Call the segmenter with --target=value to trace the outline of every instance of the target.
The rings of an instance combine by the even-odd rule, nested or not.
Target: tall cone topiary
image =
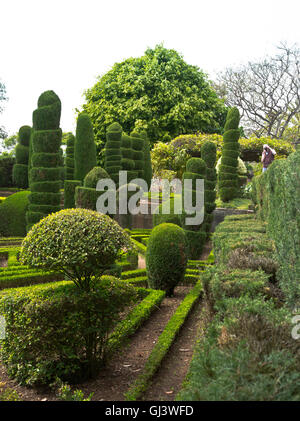
[[[129,135],[132,139],[132,146],[133,152],[132,157],[135,163],[135,170],[138,174],[138,178],[145,179],[145,175],[144,172],[145,168],[144,147],[144,140],[138,132],[134,131]]]
[[[187,239],[189,251],[189,259],[199,259],[200,255],[201,255],[206,238],[206,233],[204,221],[205,221],[205,207],[204,210],[204,219],[201,224],[189,225],[186,224],[186,218],[189,217],[196,216],[183,212],[181,219],[182,226],[185,232]],[[204,186],[205,188],[206,174],[207,168],[204,160],[200,158],[193,157],[188,160],[186,166],[186,172],[183,173],[183,192],[182,196],[183,202],[183,209],[185,209],[186,205],[184,202],[185,194],[185,189],[184,180],[192,180],[192,189],[190,192],[193,201],[192,205],[195,206],[196,204],[196,197],[197,193],[196,186],[197,180],[204,179]],[[205,200],[203,204],[204,207]],[[204,192],[205,195],[205,189]]]
[[[122,154],[121,150],[122,136],[122,127],[117,122],[113,122],[107,129],[106,135],[105,156],[105,162],[104,167],[107,172],[113,181],[118,185],[119,177],[119,173],[122,169]]]
[[[141,131],[140,136],[144,141],[143,154],[144,152],[144,178],[148,186],[149,191],[150,190],[152,177],[152,165],[151,161],[150,144],[146,131]]]
[[[90,170],[96,166],[96,145],[94,139],[94,135],[92,123],[90,118],[87,113],[83,112],[84,113],[79,114],[77,121],[75,144],[74,153],[74,179],[79,180],[83,182],[84,178]]]
[[[127,179],[128,183],[132,180],[138,177],[138,172],[134,170],[135,166],[135,163],[133,159],[132,140],[132,138],[124,133],[122,134],[121,143],[121,155],[122,157],[121,162],[122,170],[126,170],[127,172]]]
[[[70,131],[67,136],[67,146],[66,150],[65,167],[66,168],[65,177],[66,180],[73,180],[74,178],[74,156],[75,140],[75,136]]]
[[[229,201],[235,197],[236,197],[238,189],[238,167],[239,145],[238,140],[240,136],[239,126],[240,116],[238,109],[235,107],[229,110],[228,112],[224,129],[223,142],[224,143],[222,152],[221,163],[219,173],[219,181],[218,185],[220,197],[223,202]]]
[[[216,201],[216,187],[217,175],[215,167],[216,165],[216,144],[210,141],[206,141],[201,148],[201,156],[206,164],[205,190],[205,229],[207,233],[209,232],[213,218],[213,212],[216,206],[215,199]]]
[[[38,107],[33,113],[33,124],[32,149],[30,177],[30,185],[31,193],[29,197],[29,204],[26,216],[27,224],[27,232],[37,222],[49,214],[60,210],[60,203],[61,197],[60,193],[61,181],[61,158],[60,151],[62,132],[59,127],[61,111],[61,103],[59,97],[52,91],[46,91],[38,98]]]
[[[28,168],[29,148],[31,132],[31,127],[26,125],[27,126],[22,126],[19,130],[18,143],[16,147],[16,163],[13,168],[13,172],[12,174],[13,180],[17,187],[25,189],[28,187]]]

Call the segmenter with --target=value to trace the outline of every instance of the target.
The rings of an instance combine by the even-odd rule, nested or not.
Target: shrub
[[[94,136],[92,123],[90,118],[87,113],[84,112],[79,115],[77,120],[76,133],[74,152],[74,179],[83,181],[88,172],[94,168],[97,164],[96,159],[96,145],[94,140]]]
[[[148,190],[150,190],[152,177],[152,166],[150,150],[150,144],[149,140],[145,131],[144,131],[140,133],[141,138],[144,140],[144,146],[143,150],[144,158],[144,178],[148,186]]]
[[[16,378],[20,383],[29,385],[38,384],[50,384],[58,377],[64,381],[75,382],[81,381],[95,376],[106,361],[109,334],[120,318],[120,313],[136,296],[135,290],[129,284],[108,276],[104,276],[96,282],[92,291],[84,291],[77,288],[71,283],[67,282],[42,285],[16,290],[8,290],[0,296],[0,311],[6,320],[6,336],[1,349],[1,359],[6,366],[9,375]]]
[[[138,174],[138,178],[145,179],[145,175],[144,171],[145,167],[145,155],[144,157],[145,144],[146,140],[143,139],[140,134],[134,131],[130,133],[130,135],[132,139],[133,159],[135,163],[135,170]]]
[[[49,193],[48,188],[44,190],[42,183],[52,184],[52,188],[51,193],[59,193],[61,185],[60,152],[61,139],[62,133],[59,127],[61,108],[61,103],[59,97],[52,91],[46,91],[39,96],[38,103],[38,107],[33,113],[33,133],[30,141],[32,145],[30,174],[29,178],[30,182],[30,190],[37,193],[29,197],[29,204],[26,217],[27,221],[27,232],[40,219],[51,213],[60,209],[59,203],[53,204],[52,197]],[[38,193],[34,185],[39,184]],[[48,154],[44,158],[43,154]],[[48,157],[52,154],[52,158]]]
[[[98,181],[105,178],[110,178],[106,170],[100,167],[95,167],[85,176],[83,186],[89,188],[96,188]]]
[[[75,140],[75,136],[70,131],[67,136],[67,140],[66,157],[65,161],[66,173],[66,180],[73,180],[74,178],[74,168],[75,164],[74,160]]]
[[[22,126],[19,130],[18,143],[15,150],[16,152],[16,163],[13,168],[13,172],[12,176],[14,182],[17,187],[26,189],[28,186],[28,166],[29,148],[29,144],[31,133],[31,126]]]
[[[26,234],[26,212],[28,207],[29,201],[29,197],[30,193],[28,190],[23,192],[19,192],[9,196],[4,202],[0,204],[0,236],[8,237],[15,236],[24,237]]]
[[[38,267],[61,271],[74,281],[78,287],[89,291],[92,286],[92,278],[95,274],[100,275],[112,265],[118,257],[128,249],[132,244],[127,233],[120,228],[118,224],[108,216],[87,209],[68,209],[48,216],[35,225],[23,241],[20,253],[20,263],[34,267]]]
[[[12,177],[13,167],[15,164],[15,158],[10,157],[0,156],[0,186],[5,187],[13,187],[14,183]]]
[[[162,209],[163,205],[161,204],[156,208],[153,214],[152,221],[153,219],[153,227],[154,227],[162,223],[171,223],[176,225],[181,226],[181,215],[179,214],[175,214],[174,211],[175,203],[182,200],[180,199],[182,198],[174,197],[176,198],[172,198],[168,199],[170,207],[170,212],[167,214],[162,213]]]
[[[224,131],[223,139],[224,143],[219,174],[219,187],[220,197],[223,202],[228,201],[236,197],[238,185],[237,181],[238,181],[237,169],[238,163],[236,153],[239,149],[239,145],[238,141],[240,134],[238,127],[240,118],[238,109],[235,107],[230,109],[227,115]],[[226,186],[222,185],[223,180],[231,180],[232,183],[230,187],[226,184]],[[230,158],[230,165],[226,165],[226,157]],[[226,174],[226,177],[223,175]]]
[[[205,210],[206,214],[205,223],[205,228],[206,232],[209,232],[213,218],[212,217],[212,213],[216,206],[215,199],[216,201],[216,181],[217,179],[215,167],[216,163],[216,145],[210,141],[206,141],[201,148],[201,156],[206,164],[205,190]]]
[[[122,132],[122,128],[119,124],[115,122],[110,125],[107,129],[106,136],[107,142],[106,140],[105,153],[105,166],[104,164],[105,169],[111,178],[118,184],[119,171],[122,170],[122,166],[121,162],[122,158],[121,150]]]
[[[78,208],[90,209],[91,210],[96,211],[97,200],[101,193],[94,188],[90,188],[78,186],[75,189],[75,207]]]
[[[75,191],[77,186],[81,186],[81,181],[79,180],[65,180],[64,185],[64,207],[65,209],[70,208],[75,208]]]
[[[174,224],[164,223],[157,226],[153,229],[149,238],[146,256],[146,263],[149,287],[156,289],[161,289],[165,291],[167,296],[172,295],[177,284],[183,281],[187,264],[188,256],[188,247],[186,238],[183,229]]]

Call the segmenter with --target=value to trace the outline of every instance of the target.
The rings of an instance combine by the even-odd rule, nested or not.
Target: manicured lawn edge
[[[158,339],[158,341],[154,347],[146,363],[143,371],[125,394],[125,400],[130,401],[137,400],[147,389],[153,376],[160,366],[163,359],[166,355],[177,335],[191,311],[194,305],[199,298],[203,291],[201,279],[200,281],[199,279],[195,286],[186,296],[182,302],[178,307],[176,311],[167,324],[164,330]]]
[[[109,339],[108,354],[110,354],[117,350],[126,340],[130,336],[135,333],[137,329],[141,326],[144,321],[148,319],[151,314],[161,303],[165,296],[165,291],[148,289],[142,288],[138,288],[141,293],[148,294],[142,301],[142,302],[135,307],[122,322],[117,325]]]

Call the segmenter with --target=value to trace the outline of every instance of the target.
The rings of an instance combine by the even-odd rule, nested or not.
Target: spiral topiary
[[[139,133],[138,133],[134,131],[129,135],[132,139],[132,145],[133,153],[132,157],[134,161],[135,165],[134,169],[138,174],[138,178],[145,179],[144,172],[145,167],[144,150],[144,140]]]
[[[31,132],[31,126],[22,126],[19,130],[18,143],[15,150],[16,154],[16,163],[13,168],[13,172],[12,174],[13,180],[16,186],[24,189],[28,188],[28,170],[29,148]]]
[[[128,183],[134,179],[138,177],[138,172],[134,170],[135,166],[135,163],[133,159],[132,141],[131,137],[123,133],[122,135],[121,142],[121,153],[122,157],[121,162],[122,170],[126,170],[127,172],[127,179]]]
[[[67,136],[67,142],[66,155],[65,162],[66,172],[65,174],[66,180],[73,180],[74,178],[74,165],[75,167],[74,159],[75,141],[75,137],[70,131]]]
[[[204,221],[205,221],[205,212],[204,215],[204,220],[201,224],[191,225],[186,225],[186,217],[193,217],[197,214],[191,214],[184,211],[181,217],[181,224],[184,229],[187,239],[189,250],[189,259],[198,259],[203,249],[206,237],[206,233]],[[194,157],[189,159],[186,164],[186,172],[183,173],[183,192],[182,196],[183,204],[183,209],[185,209],[186,205],[184,202],[184,192],[186,189],[184,185],[184,180],[192,180],[192,188],[189,192],[191,195],[192,201],[192,205],[195,206],[197,194],[196,185],[197,180],[204,179],[204,186],[205,188],[206,174],[207,168],[204,159]]]
[[[224,143],[219,174],[219,181],[218,185],[220,197],[223,202],[229,201],[235,197],[236,197],[238,189],[238,174],[237,170],[238,166],[239,146],[238,140],[240,136],[240,132],[238,128],[240,117],[238,109],[235,107],[228,111],[228,112],[224,129],[223,141]]]
[[[84,113],[79,114],[77,121],[75,142],[74,153],[74,180],[80,180],[83,182],[84,178],[89,171],[97,165],[96,152],[96,145],[94,140],[94,136],[92,123],[90,118],[87,113],[83,112]]]
[[[30,187],[31,193],[29,197],[30,202],[26,216],[27,222],[27,232],[36,223],[50,213],[59,211],[61,198],[60,192],[61,182],[61,170],[60,166],[61,160],[60,151],[62,132],[59,126],[61,110],[61,103],[59,97],[52,91],[46,91],[38,98],[38,107],[33,113],[33,122],[32,149],[30,177]]]
[[[215,167],[216,163],[216,145],[210,141],[205,142],[201,148],[201,158],[205,161],[207,169],[206,168],[205,189],[205,229],[207,233],[209,232],[213,218],[212,214],[216,206],[215,199],[216,201],[216,187],[217,175]]]
[[[152,177],[152,165],[151,161],[150,144],[146,131],[141,131],[140,136],[144,141],[144,146],[143,150],[144,154],[144,179],[146,182],[148,186],[148,190],[150,190]]]
[[[110,177],[116,184],[118,187],[119,179],[119,173],[122,169],[122,155],[121,151],[122,133],[122,127],[116,122],[110,125],[107,129],[106,138],[107,139],[105,147],[105,162],[104,167]]]
[[[174,294],[174,289],[179,283],[183,281],[187,264],[188,256],[188,246],[186,237],[183,229],[176,225],[171,223],[162,223],[153,229],[149,238],[146,255],[146,264],[149,288],[165,290],[168,297]]]

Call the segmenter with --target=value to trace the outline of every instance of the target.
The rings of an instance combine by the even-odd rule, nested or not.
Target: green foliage
[[[225,126],[225,131],[223,137],[224,144],[222,152],[221,164],[219,170],[219,182],[218,186],[221,200],[224,202],[228,201],[236,197],[238,188],[238,176],[237,169],[238,163],[236,153],[234,152],[238,151],[239,145],[238,141],[240,134],[238,127],[239,123],[239,110],[235,107],[228,111]],[[230,165],[226,165],[226,155],[231,159]],[[231,185],[227,185],[229,180],[231,181]],[[227,183],[222,184],[224,180]]]
[[[66,171],[66,180],[73,180],[74,178],[74,168],[75,164],[74,160],[75,140],[75,136],[70,132],[71,133],[67,133],[67,138],[66,142],[67,146],[66,151],[66,157],[65,161]]]
[[[105,178],[110,178],[106,170],[100,167],[95,167],[85,176],[83,186],[89,188],[96,188],[98,181]]]
[[[65,209],[70,208],[75,208],[75,191],[77,186],[81,186],[81,181],[79,180],[65,180],[64,185],[64,207]]]
[[[290,306],[299,306],[300,300],[300,286],[299,282],[300,264],[300,248],[299,244],[300,230],[299,203],[300,181],[300,152],[298,150],[286,159],[274,161],[265,173],[253,179],[253,191],[254,199],[258,209],[258,214],[261,219],[267,222],[267,231],[270,237],[274,240],[276,248],[276,259],[280,267],[277,274],[280,281],[280,285],[286,296]]]
[[[170,208],[170,212],[168,213],[163,213],[163,204],[161,204],[156,208],[152,218],[153,222],[153,227],[154,227],[162,223],[171,223],[176,225],[181,226],[181,221],[180,214],[178,214],[174,213],[174,207],[178,206],[180,204],[177,202],[181,201],[181,197],[174,197],[176,198],[172,198],[168,199]]]
[[[17,379],[20,383],[29,385],[38,384],[50,384],[58,377],[64,381],[76,382],[93,377],[98,373],[106,358],[109,334],[120,318],[120,313],[136,296],[134,288],[126,283],[107,276],[97,280],[92,291],[82,291],[69,282],[50,284],[16,290],[7,290],[0,298],[0,311],[6,320],[6,338],[2,341],[1,356],[2,362],[6,365],[8,374]]]
[[[84,112],[78,115],[76,130],[76,135],[74,151],[74,179],[83,181],[88,172],[97,165],[96,158],[96,145],[94,139],[94,135],[92,121],[87,113]]]
[[[26,235],[26,221],[25,217],[27,209],[29,203],[29,199],[30,191],[23,191],[25,192],[20,192],[10,195],[4,202],[0,204],[0,236],[8,237],[13,236],[18,236],[22,237]]]
[[[0,186],[3,187],[9,187],[7,188],[14,186],[13,178],[12,177],[13,167],[15,164],[15,158],[11,157],[0,156]]]
[[[96,211],[96,208],[97,200],[101,193],[94,188],[90,188],[78,186],[75,189],[75,207],[78,208],[89,209],[95,211]]]
[[[30,166],[29,185],[31,191],[35,191],[35,184],[39,184],[39,193],[45,193],[37,195],[37,194],[30,196],[28,210],[26,217],[27,223],[27,232],[37,222],[45,216],[60,209],[59,203],[53,203],[53,193],[58,195],[61,185],[61,178],[62,178],[60,149],[62,132],[59,128],[61,109],[61,103],[59,97],[52,91],[46,91],[39,96],[38,103],[38,107],[33,113],[33,133],[30,139],[31,149],[29,152]],[[52,184],[51,195],[48,189],[48,184]],[[47,188],[43,183],[47,182]],[[44,185],[47,189],[43,189]]]
[[[149,238],[146,256],[146,263],[149,286],[152,288],[165,290],[167,296],[172,295],[176,286],[179,282],[183,281],[188,259],[188,247],[186,238],[183,229],[174,224],[164,223],[157,226],[153,229]]]
[[[119,225],[108,216],[86,209],[68,209],[49,215],[34,226],[23,241],[20,256],[20,262],[34,267],[61,271],[74,281],[78,287],[89,291],[92,287],[94,274],[100,275],[112,265],[118,257],[132,246],[129,236],[121,229]]]
[[[184,132],[199,130],[211,133],[222,130],[226,113],[226,109],[207,80],[206,76],[197,67],[186,64],[180,55],[174,50],[169,50],[158,44],[154,49],[147,49],[144,55],[138,58],[130,58],[120,63],[116,63],[110,71],[100,78],[94,86],[86,92],[87,103],[83,106],[93,120],[97,142],[102,150],[104,144],[107,127],[117,119],[127,134],[135,129],[139,131],[145,130],[149,139],[154,143],[160,139],[167,140]]]
[[[105,169],[111,178],[118,184],[119,171],[122,170],[122,162],[121,164],[122,156],[121,150],[122,134],[122,128],[119,124],[115,122],[110,125],[107,129],[106,137],[107,141],[105,147]]]

